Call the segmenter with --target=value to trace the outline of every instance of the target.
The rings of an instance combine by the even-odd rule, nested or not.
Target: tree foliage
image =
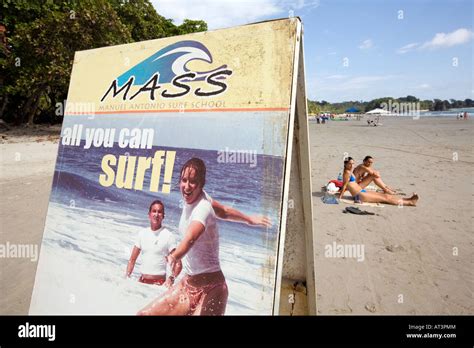
[[[450,101],[437,99],[431,100],[421,100],[413,96],[409,95],[406,97],[401,97],[397,98],[389,97],[378,98],[370,101],[348,101],[337,103],[329,103],[323,100],[322,102],[308,100],[308,110],[309,114],[330,113],[334,113],[338,114],[345,113],[345,110],[354,107],[364,112],[367,112],[376,108],[380,108],[384,102],[389,105],[390,100],[393,106],[396,103],[419,103],[419,110],[444,111],[454,108],[459,108],[474,107],[474,101],[470,99],[458,100],[450,99]]]
[[[0,55],[1,82],[0,105],[0,118],[8,122],[19,124],[54,120],[56,103],[61,102],[66,98],[70,75],[75,51],[152,39],[207,30],[207,24],[202,21],[185,20],[181,26],[174,25],[171,20],[159,15],[148,0],[63,0],[59,1],[47,0],[3,0],[1,9],[0,28],[4,27]]]

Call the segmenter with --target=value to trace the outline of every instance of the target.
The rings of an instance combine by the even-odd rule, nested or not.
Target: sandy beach
[[[368,127],[365,121],[350,121],[330,122],[324,125],[310,124],[314,216],[316,277],[318,314],[473,314],[473,218],[474,124],[472,120],[466,121],[435,117],[416,120],[409,118],[382,119],[383,126]],[[2,199],[0,203],[0,243],[40,245],[42,236],[57,151],[58,131],[29,133],[1,133],[0,187]],[[360,207],[377,214],[361,216],[341,213],[348,204],[329,205],[322,202],[322,186],[342,172],[342,161],[346,153],[359,163],[366,154],[375,157],[375,168],[380,171],[385,182],[407,194],[416,192],[421,196],[417,207],[384,206],[380,207]],[[27,314],[33,285],[37,262],[24,258],[0,258],[0,314]],[[339,245],[358,245],[364,247],[363,261],[348,257],[325,257],[325,247],[335,243]]]
[[[47,210],[57,152],[59,134],[56,127],[49,132],[26,130],[3,133],[0,148],[0,191],[2,199],[0,201],[0,244],[31,245],[36,245],[39,252]],[[37,261],[29,258],[1,257],[0,263],[0,314],[27,314],[31,297],[36,269]]]
[[[416,120],[408,118],[382,118],[380,127],[368,127],[366,121],[330,122],[324,125],[310,124],[314,208],[317,311],[322,314],[470,314],[474,313],[473,292],[473,186],[474,154],[473,148],[474,130],[472,120],[466,121],[449,118],[423,118]],[[375,167],[388,185],[410,195],[415,191],[421,197],[416,207],[389,206],[360,208],[377,214],[373,216],[341,213],[348,204],[331,205],[321,202],[321,187],[341,173],[345,153],[354,158],[358,165],[367,154],[375,158]],[[359,262],[354,258],[325,258],[325,245],[364,245],[364,260]]]

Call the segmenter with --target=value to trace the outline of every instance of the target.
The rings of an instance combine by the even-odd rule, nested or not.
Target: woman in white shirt
[[[183,238],[174,251],[170,253],[167,259],[172,268],[182,260],[185,275],[177,285],[171,288],[162,296],[152,302],[137,314],[142,315],[224,315],[229,291],[225,279],[220,267],[219,256],[219,235],[215,217],[232,221],[243,222],[251,225],[272,226],[267,217],[248,216],[235,209],[223,205],[212,199],[203,189],[205,184],[206,170],[204,162],[197,158],[192,158],[183,165],[180,176],[180,189],[184,202],[183,209],[179,225],[179,231]]]
[[[141,275],[138,281],[143,283],[161,285],[166,282],[166,271],[167,261],[166,257],[176,248],[177,242],[172,233],[167,228],[162,226],[162,222],[165,216],[164,205],[160,200],[155,200],[150,204],[148,216],[150,223],[150,227],[140,230],[128,263],[126,272],[126,276],[129,277],[133,271],[138,256],[142,253]],[[173,274],[168,277],[167,285],[172,285],[174,278],[181,270],[181,264],[177,264],[173,270]]]

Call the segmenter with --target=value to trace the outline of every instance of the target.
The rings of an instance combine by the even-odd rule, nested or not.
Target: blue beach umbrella
[[[360,111],[360,110],[354,107],[352,107],[348,109],[344,112],[351,113],[355,113]]]

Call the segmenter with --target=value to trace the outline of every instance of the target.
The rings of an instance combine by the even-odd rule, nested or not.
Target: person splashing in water
[[[176,248],[168,257],[168,262],[173,270],[175,264],[182,260],[184,276],[179,283],[172,287],[164,294],[139,311],[137,315],[224,315],[228,297],[228,290],[225,278],[220,266],[219,253],[219,236],[216,218],[245,223],[254,226],[270,227],[271,223],[268,218],[259,216],[248,216],[233,208],[225,206],[214,200],[203,190],[206,180],[206,166],[200,158],[192,158],[183,165],[180,176],[180,189],[184,202],[179,228],[182,239]]]

